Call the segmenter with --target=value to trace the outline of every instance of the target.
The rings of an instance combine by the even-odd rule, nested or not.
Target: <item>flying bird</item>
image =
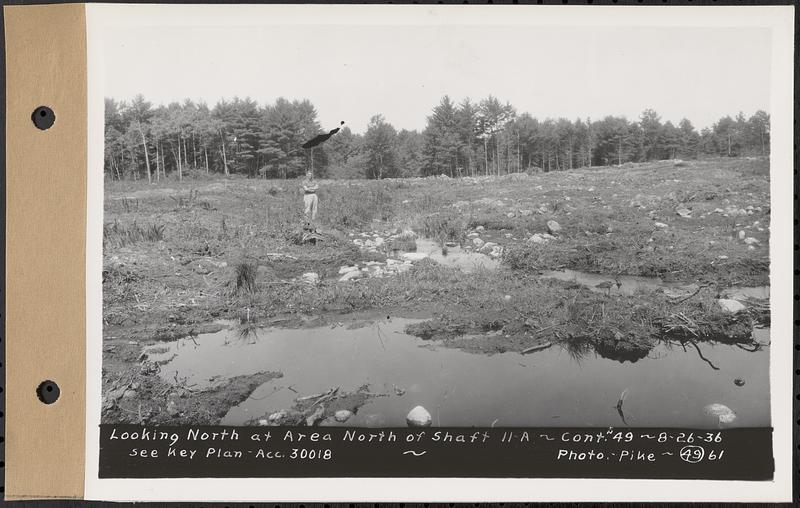
[[[332,130],[325,134],[321,134],[308,141],[301,146],[306,149],[315,147],[321,144],[326,141],[335,134],[338,133],[345,122],[341,120],[340,126]]]

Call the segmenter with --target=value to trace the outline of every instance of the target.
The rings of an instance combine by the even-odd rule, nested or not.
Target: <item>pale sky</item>
[[[247,27],[169,26],[118,29],[104,35],[104,96],[127,100],[140,93],[155,104],[192,99],[213,105],[222,98],[251,97],[263,105],[281,97],[309,100],[316,106],[322,129],[334,128],[343,119],[356,132],[363,132],[372,115],[380,113],[398,129],[423,129],[431,111],[445,93],[458,102],[466,97],[476,100],[493,95],[538,118],[600,118],[606,115],[622,115],[635,120],[645,108],[655,109],[666,122],[688,117],[699,131],[724,115],[751,114],[760,108],[769,111],[771,31],[763,28],[605,27],[423,26],[264,25]]]

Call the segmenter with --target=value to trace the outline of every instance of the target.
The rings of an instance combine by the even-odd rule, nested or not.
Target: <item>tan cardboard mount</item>
[[[85,4],[4,6],[6,61],[6,170],[7,196],[6,219],[6,423],[5,499],[58,498],[83,498],[84,488],[85,354],[85,244],[87,148],[87,70]],[[48,106],[55,112],[55,123],[46,131],[35,127],[31,113],[39,106]],[[50,405],[38,400],[36,389],[45,380],[53,380],[60,388],[60,398]]]

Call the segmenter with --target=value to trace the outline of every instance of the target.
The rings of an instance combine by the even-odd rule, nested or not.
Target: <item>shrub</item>
[[[449,213],[435,213],[423,217],[421,227],[424,236],[435,239],[442,243],[450,241],[462,243],[466,234],[467,226],[467,222],[459,215],[451,212]]]

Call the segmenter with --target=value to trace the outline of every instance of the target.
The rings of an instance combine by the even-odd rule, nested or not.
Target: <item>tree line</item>
[[[467,98],[457,103],[446,95],[431,112],[424,131],[395,129],[380,113],[372,117],[364,134],[354,133],[346,126],[323,145],[305,150],[300,145],[323,131],[317,119],[317,112],[311,101],[281,99],[263,106],[248,98],[219,101],[214,107],[188,100],[155,107],[139,94],[131,102],[105,99],[105,170],[107,178],[158,181],[166,177],[179,179],[200,173],[238,174],[267,178],[295,178],[311,168],[318,177],[343,178],[382,178],[438,175],[459,176],[498,175],[524,171],[556,171],[588,166],[600,166],[678,158],[685,159],[713,156],[769,155],[770,116],[761,110],[748,117],[740,112],[735,118],[726,116],[698,132],[687,118],[676,124],[662,120],[656,111],[647,108],[634,122],[622,116],[607,116],[601,119],[539,119],[491,96],[476,103]]]

